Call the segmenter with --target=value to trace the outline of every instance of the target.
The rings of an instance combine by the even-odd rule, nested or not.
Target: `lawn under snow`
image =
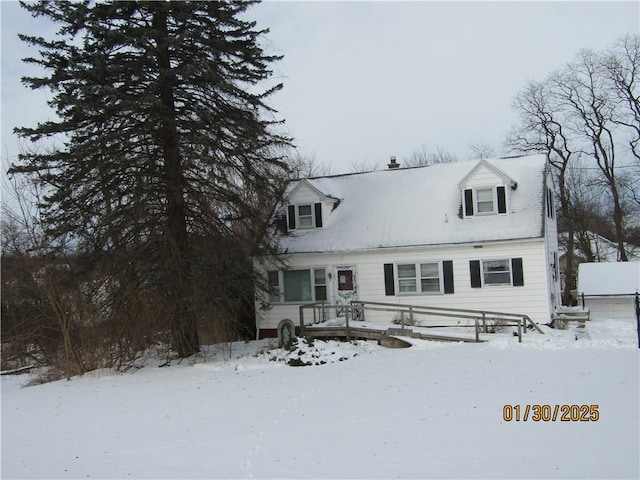
[[[122,374],[105,371],[34,387],[20,388],[26,376],[2,376],[2,478],[639,478],[639,350],[633,321],[591,321],[586,330],[545,330],[546,336],[530,331],[521,345],[511,334],[483,335],[491,341],[483,344],[449,344],[418,341],[409,349],[386,349],[371,343],[347,344],[316,341],[313,347],[303,345],[292,355],[307,362],[326,364],[297,368],[284,364],[288,352],[274,351],[256,354],[267,342],[234,343],[231,357],[211,348],[206,359],[159,368],[151,359],[143,369]],[[598,422],[504,421],[503,405],[598,405]]]

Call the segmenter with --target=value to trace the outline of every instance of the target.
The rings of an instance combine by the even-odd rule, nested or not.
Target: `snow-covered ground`
[[[267,341],[233,345],[232,356],[211,348],[206,358],[161,368],[150,358],[145,368],[121,374],[105,370],[65,381],[20,389],[27,376],[2,376],[2,478],[590,478],[639,478],[639,350],[633,321],[589,322],[587,329],[545,330],[546,336],[530,331],[521,345],[511,334],[482,335],[491,340],[483,344],[449,344],[417,341],[408,349],[386,349],[370,343],[345,344],[315,341],[312,347],[302,342],[293,353],[280,350],[263,351]],[[533,421],[533,405],[597,405],[598,421]],[[504,420],[504,405],[521,406],[521,418],[527,405],[531,405],[528,421]],[[318,366],[294,367],[285,365],[290,355],[298,363],[314,363]]]

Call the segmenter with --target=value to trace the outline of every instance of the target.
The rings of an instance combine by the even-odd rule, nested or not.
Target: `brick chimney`
[[[400,164],[398,162],[397,164],[396,158],[395,156],[391,156],[390,159],[390,163],[387,165],[388,169],[396,169],[400,168]]]

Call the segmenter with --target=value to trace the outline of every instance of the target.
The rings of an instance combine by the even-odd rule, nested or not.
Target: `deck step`
[[[566,329],[570,322],[578,324],[576,326],[584,328],[585,324],[590,320],[590,312],[587,308],[586,310],[571,310],[563,311],[556,313],[553,317],[553,321],[556,326],[561,329]]]

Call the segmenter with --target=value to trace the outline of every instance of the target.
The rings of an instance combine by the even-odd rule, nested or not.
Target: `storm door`
[[[336,304],[341,305],[349,305],[351,301],[358,299],[357,292],[357,286],[356,269],[352,266],[336,267],[335,295]],[[337,309],[337,317],[344,318],[346,313],[345,308]]]

